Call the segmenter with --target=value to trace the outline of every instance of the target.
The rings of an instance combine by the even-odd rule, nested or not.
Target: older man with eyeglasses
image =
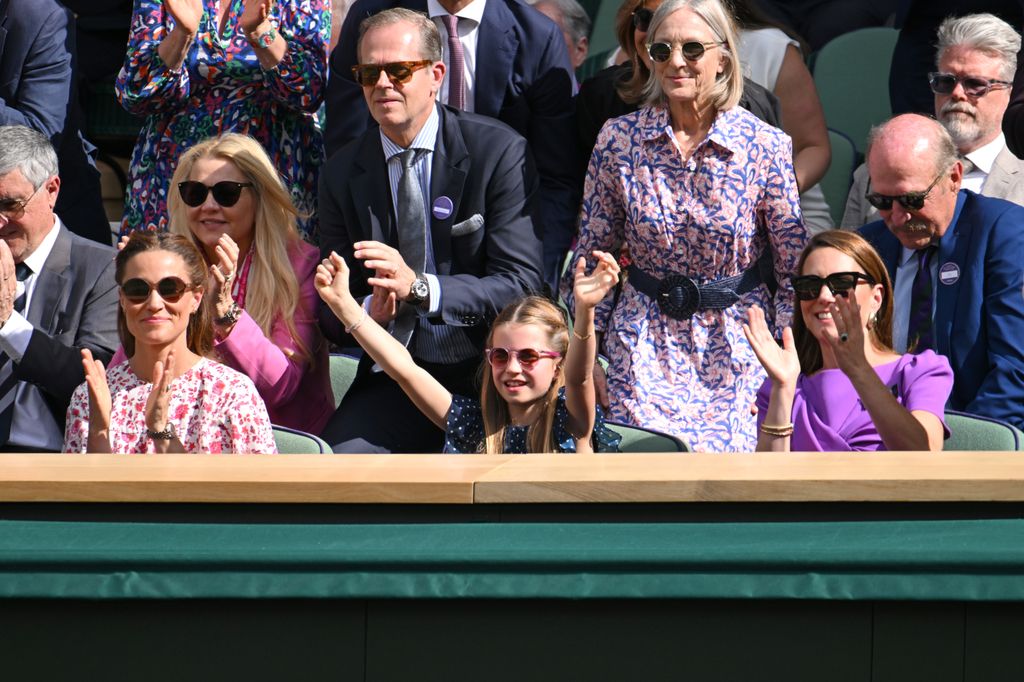
[[[46,136],[25,126],[0,126],[0,452],[60,451],[63,443],[66,411],[75,387],[85,380],[80,351],[86,349],[105,362],[117,347],[117,291],[114,278],[113,249],[71,233],[53,211],[61,187],[56,154]]]
[[[983,196],[963,187],[964,171],[954,140],[945,126],[922,115],[908,114],[894,118],[871,131],[868,141],[867,162],[869,184],[866,198],[882,217],[859,231],[878,250],[893,280],[893,346],[898,354],[931,349],[948,358],[954,373],[954,386],[947,407],[1006,421],[1024,428],[1024,280],[1024,207],[1001,199]]]
[[[1011,152],[1000,127],[1010,100],[1010,86],[1017,63],[1017,54],[1021,47],[1021,37],[1011,25],[992,14],[982,13],[946,19],[938,29],[937,71],[929,74],[929,83],[934,96],[935,117],[951,135],[964,166],[963,187],[979,194],[1001,198],[1024,206],[1024,163]],[[878,218],[878,211],[866,200],[868,172],[863,164],[855,172],[841,225],[845,229],[855,229]]]
[[[378,127],[366,131],[329,159],[320,176],[320,247],[324,257],[336,250],[351,266],[350,286],[372,317],[408,347],[416,361],[455,394],[477,395],[475,379],[490,323],[504,306],[541,286],[542,250],[536,213],[539,180],[525,139],[499,121],[435,102],[446,72],[438,29],[424,14],[395,7],[366,18],[361,24],[357,64],[350,68]],[[440,452],[444,434],[420,412],[397,383],[364,361],[350,390],[322,435],[339,452]],[[327,306],[321,308],[321,325],[327,338],[342,344],[354,342]]]

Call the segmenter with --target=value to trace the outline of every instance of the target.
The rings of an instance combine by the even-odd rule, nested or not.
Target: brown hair
[[[538,296],[528,296],[505,307],[494,321],[486,343],[487,347],[491,347],[494,330],[504,324],[533,325],[542,328],[547,332],[553,350],[566,355],[569,342],[568,328],[563,311],[546,298]],[[483,451],[487,454],[503,454],[506,429],[511,421],[507,403],[499,394],[489,367],[485,360],[482,366],[481,399],[485,438]],[[527,436],[527,448],[530,453],[555,453],[555,444],[552,435],[558,393],[564,382],[564,373],[560,371],[543,399],[544,405],[542,416],[529,428]]]
[[[852,258],[866,275],[870,276],[883,289],[881,305],[870,328],[869,335],[873,346],[880,351],[892,351],[893,288],[887,269],[872,245],[857,233],[843,230],[829,230],[814,235],[803,250],[798,261],[797,272],[802,274],[804,264],[809,255],[816,250],[823,248],[831,248]],[[810,374],[820,369],[823,361],[819,341],[808,331],[802,315],[795,311],[792,325],[796,347],[803,374]]]
[[[615,22],[615,31],[620,47],[629,57],[629,61],[632,67],[629,77],[616,83],[616,89],[620,97],[629,104],[640,104],[643,98],[642,93],[650,74],[645,64],[637,53],[634,37],[633,13],[638,9],[643,8],[648,0],[625,0],[617,12]]]
[[[148,231],[136,231],[131,234],[124,248],[119,251],[115,260],[115,280],[119,286],[123,284],[126,265],[135,255],[150,251],[164,251],[178,255],[184,262],[191,285],[200,290],[205,290],[207,278],[205,262],[199,251],[190,239],[181,235]],[[202,357],[207,357],[212,353],[213,343],[212,303],[209,297],[203,296],[199,306],[190,316],[186,332],[186,340],[189,350]],[[123,307],[118,305],[118,331],[121,344],[127,356],[132,357],[135,353],[135,338],[128,329]]]

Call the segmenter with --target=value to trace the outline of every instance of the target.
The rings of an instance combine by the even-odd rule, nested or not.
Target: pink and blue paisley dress
[[[329,0],[284,0],[273,4],[270,20],[289,45],[282,61],[273,69],[263,70],[237,21],[244,10],[244,0],[202,0],[206,10],[181,70],[172,73],[158,56],[158,46],[175,22],[160,0],[135,0],[126,58],[116,83],[116,94],[125,110],[146,117],[131,159],[122,234],[138,229],[163,230],[167,228],[167,192],[178,158],[189,147],[205,138],[229,132],[251,135],[266,148],[299,210],[311,217],[299,219],[299,230],[308,238],[314,238],[318,170],[325,157],[322,136],[316,116],[324,96],[330,26]],[[216,24],[216,12],[221,1],[230,3],[222,36]]]
[[[687,319],[678,320],[665,315],[654,300],[625,283],[617,300],[610,297],[596,310],[596,328],[604,334],[604,351],[609,358],[608,385],[611,403],[608,418],[673,434],[698,451],[754,451],[756,444],[755,418],[751,409],[766,375],[741,330],[748,306],[759,305],[777,330],[789,324],[794,309],[790,276],[808,237],[801,216],[790,138],[739,107],[719,112],[706,138],[685,161],[676,142],[667,108],[654,106],[608,121],[601,131],[591,159],[586,180],[576,258],[595,250],[613,251],[626,243],[634,263],[655,278],[681,273],[702,284],[744,273],[770,248],[778,290],[773,296],[764,283],[744,294],[736,304],[724,310],[698,310]]]

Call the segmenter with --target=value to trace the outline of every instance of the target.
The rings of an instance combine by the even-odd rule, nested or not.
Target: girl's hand
[[[865,329],[861,315],[861,309],[854,295],[848,298],[837,295],[830,308],[836,332],[826,328],[823,335],[833,354],[840,369],[849,376],[853,373],[867,369],[871,369],[865,353]],[[845,333],[846,340],[842,341]]]
[[[171,15],[176,25],[191,35],[197,34],[200,22],[205,12],[203,4],[203,0],[164,0],[164,5]]]
[[[237,245],[230,236],[224,234],[219,239],[215,249],[219,261],[210,267],[210,293],[215,303],[215,318],[222,318],[228,314],[233,304],[232,290],[237,270],[239,250]]]
[[[244,0],[244,9],[242,14],[239,19],[239,23],[246,37],[257,30],[264,21],[266,21],[273,6],[273,0]]]
[[[591,253],[598,260],[594,269],[589,275],[585,274],[585,258],[581,257],[576,263],[574,277],[574,297],[577,306],[595,308],[619,280],[620,269],[618,263],[612,254],[596,250]]]
[[[349,289],[349,278],[350,270],[342,257],[332,251],[328,258],[323,259],[318,266],[314,281],[315,286],[320,296],[345,323],[340,314],[346,308],[361,308],[358,302],[353,298]]]
[[[170,385],[173,377],[175,360],[173,351],[167,354],[166,365],[160,361],[156,361],[153,372],[153,387],[147,400],[145,409],[146,427],[151,431],[157,432],[162,431],[166,428],[169,417],[169,409]]]
[[[766,323],[763,310],[757,306],[751,306],[748,310],[748,323],[743,323],[743,330],[756,355],[772,382],[780,387],[794,387],[801,371],[799,358],[796,351],[792,330],[787,326],[783,331],[783,344],[781,348],[772,335]]]
[[[89,393],[89,429],[92,434],[105,434],[109,432],[112,401],[110,390],[106,380],[105,369],[101,361],[94,359],[89,349],[82,349],[81,354],[85,377]]]

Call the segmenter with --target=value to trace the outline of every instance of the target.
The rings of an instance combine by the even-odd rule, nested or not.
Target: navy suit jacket
[[[1024,259],[1024,207],[1000,199],[982,196],[961,189],[951,224],[939,242],[938,263],[934,320],[935,350],[949,359],[954,373],[954,387],[948,403],[950,408],[1003,420],[1024,429]],[[862,227],[860,233],[872,243],[883,259],[891,277],[895,279],[901,245],[881,220]]]
[[[574,116],[572,71],[563,37],[556,24],[539,12],[519,0],[488,0],[479,28],[474,90],[474,112],[506,123],[528,141],[540,176],[539,214],[543,228],[545,268],[550,279],[556,278],[575,231],[579,199],[574,181],[576,158],[576,130]],[[330,76],[326,99],[327,111],[325,141],[328,157],[375,122],[369,115],[361,87],[354,81],[351,68],[357,61],[358,26],[363,19],[388,8],[400,7],[427,12],[426,0],[358,0],[348,12],[330,62]]]
[[[441,292],[440,323],[464,327],[481,349],[493,319],[504,306],[529,292],[537,291],[541,283],[541,244],[534,221],[534,209],[538,180],[525,140],[499,121],[438,105],[440,122],[431,168],[430,206],[438,197],[449,197],[455,208],[444,220],[431,213],[430,228],[433,255]],[[380,133],[376,128],[367,131],[329,159],[320,175],[319,206],[322,257],[336,250],[351,267],[350,288],[356,298],[372,293],[366,281],[373,273],[353,257],[353,243],[371,239],[399,248],[398,231]],[[321,306],[321,324],[326,336],[336,342],[350,344],[339,321],[325,304]]]
[[[54,0],[0,0],[0,125],[23,125],[39,131],[49,138],[59,157],[61,185],[56,211],[72,231],[105,244],[111,244],[110,228],[102,204],[98,172],[88,155],[94,148],[84,140],[80,129],[84,122],[78,102],[73,68],[74,26],[72,14]]]

